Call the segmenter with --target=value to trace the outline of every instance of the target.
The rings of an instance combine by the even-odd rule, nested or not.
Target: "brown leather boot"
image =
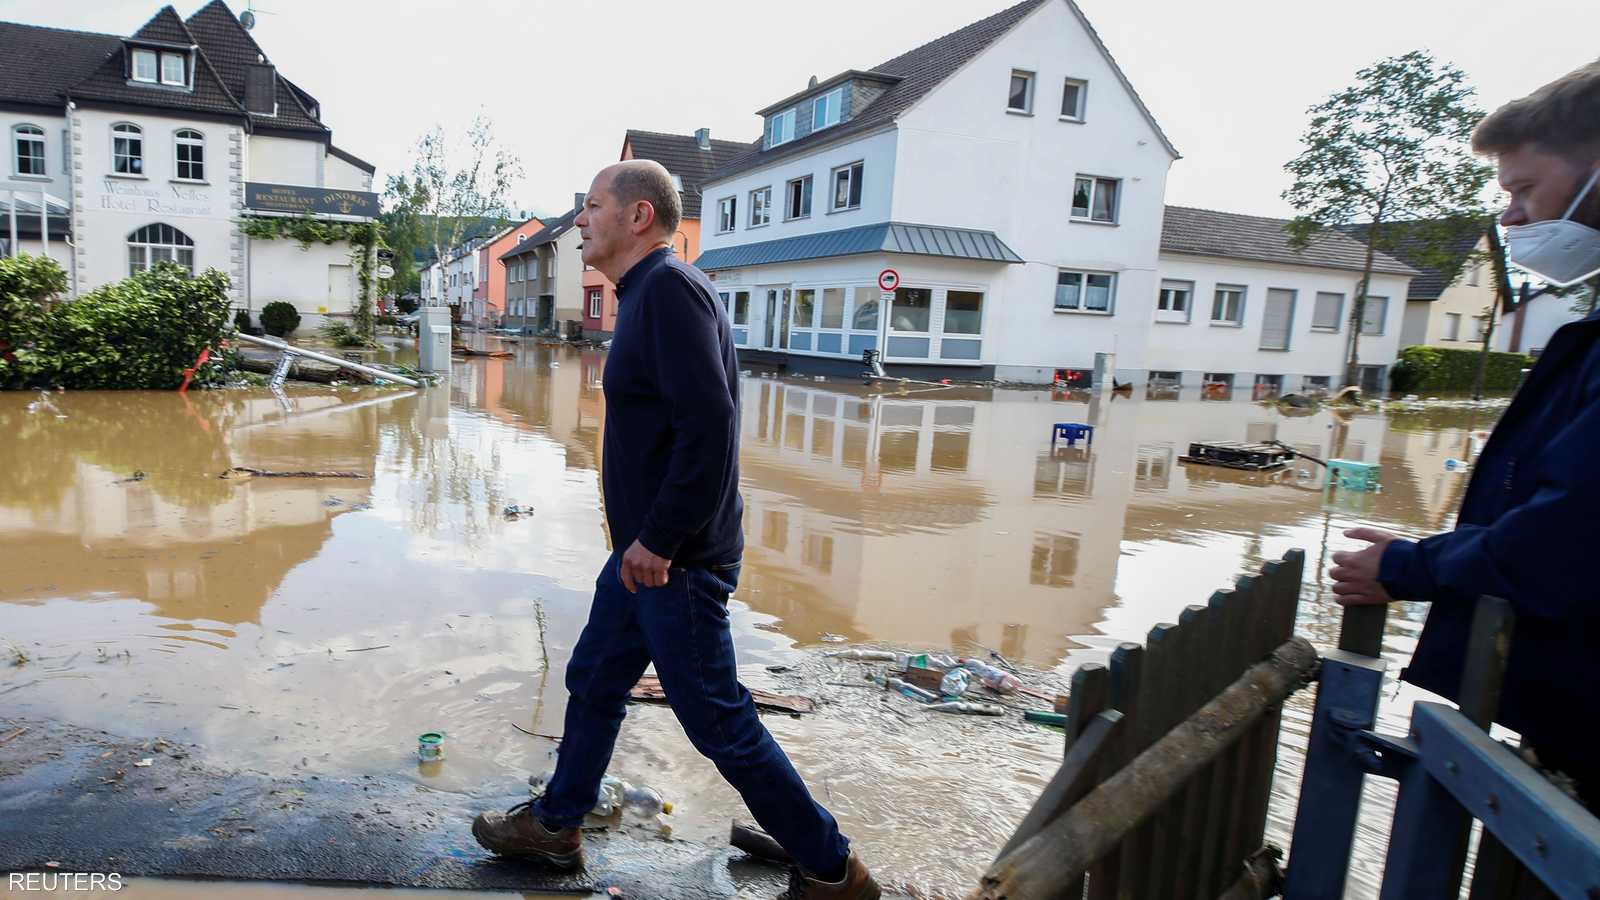
[[[791,869],[789,887],[777,900],[879,900],[881,895],[880,888],[859,858],[852,851],[848,857],[845,877],[839,882],[824,882],[803,873],[797,868]]]
[[[584,865],[581,828],[573,827],[550,832],[531,811],[532,801],[524,801],[504,812],[488,812],[478,815],[473,822],[472,833],[480,845],[498,856],[536,860],[566,871],[576,870]]]

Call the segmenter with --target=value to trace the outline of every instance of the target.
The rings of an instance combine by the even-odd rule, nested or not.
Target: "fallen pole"
[[[1250,668],[1223,692],[1027,840],[997,860],[983,876],[978,896],[987,900],[1024,900],[1060,896],[1061,888],[1079,876],[1167,802],[1201,768],[1245,735],[1266,711],[1281,704],[1291,693],[1311,680],[1318,664],[1317,652],[1302,638],[1294,637],[1276,649],[1270,658]]]
[[[281,342],[236,332],[234,339],[285,353],[304,357],[361,373],[373,378],[387,380],[415,388],[424,387],[419,381],[383,370],[313,351],[289,345]]]

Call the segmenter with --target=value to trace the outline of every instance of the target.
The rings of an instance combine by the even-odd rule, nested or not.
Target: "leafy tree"
[[[520,158],[496,143],[490,119],[480,112],[468,127],[461,141],[452,141],[442,126],[435,126],[418,140],[409,173],[390,177],[385,190],[390,214],[408,238],[390,238],[398,259],[418,247],[431,251],[432,259],[440,259],[465,239],[473,222],[488,219],[503,221],[509,210],[510,185],[524,174]]]
[[[1395,247],[1396,223],[1404,223],[1410,258],[1430,267],[1449,268],[1448,247],[1461,227],[1474,227],[1487,213],[1482,199],[1493,170],[1470,153],[1470,133],[1483,114],[1472,103],[1474,92],[1459,69],[1436,61],[1425,51],[1412,51],[1359,70],[1355,82],[1312,108],[1301,154],[1285,165],[1295,182],[1283,195],[1299,212],[1288,227],[1292,245],[1303,248],[1320,229],[1360,224],[1367,255],[1351,312],[1345,384],[1357,384],[1358,341],[1376,252]]]

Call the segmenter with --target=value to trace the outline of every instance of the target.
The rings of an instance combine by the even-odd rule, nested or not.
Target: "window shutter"
[[[1277,289],[1269,289],[1265,307],[1260,348],[1270,350],[1288,350],[1289,343],[1294,295],[1292,291]]]

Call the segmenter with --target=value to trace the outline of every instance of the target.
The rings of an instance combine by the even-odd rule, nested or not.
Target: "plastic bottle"
[[[940,692],[944,697],[951,697],[960,698],[968,688],[972,672],[968,669],[959,667],[950,669],[941,681]]]
[[[852,649],[828,653],[827,656],[831,658],[862,661],[874,661],[893,662],[904,657],[904,654],[899,654],[889,651]]]
[[[949,701],[931,704],[926,709],[955,714],[998,716],[1004,715],[1004,708],[995,704],[961,701]]]
[[[958,660],[954,657],[942,654],[930,654],[927,658],[929,667],[945,671],[957,668],[959,664]]]
[[[673,804],[663,799],[658,791],[648,787],[627,785],[624,781],[624,789],[621,807],[628,812],[646,818],[661,814],[672,815]]]
[[[902,679],[874,674],[867,674],[867,679],[885,687],[886,690],[897,690],[905,696],[922,701],[929,702],[939,699],[937,695],[920,687],[910,684]]]
[[[964,667],[976,674],[982,684],[998,693],[1005,694],[1015,693],[1021,686],[1020,680],[1014,675],[992,666],[981,660],[971,659],[962,659],[961,662]]]
[[[660,793],[649,787],[631,785],[627,781],[607,774],[602,780],[596,803],[590,813],[600,817],[607,817],[620,809],[645,817],[653,816],[659,813],[671,814],[673,804],[662,799]],[[529,778],[530,793],[541,796],[554,773],[548,770]]]

